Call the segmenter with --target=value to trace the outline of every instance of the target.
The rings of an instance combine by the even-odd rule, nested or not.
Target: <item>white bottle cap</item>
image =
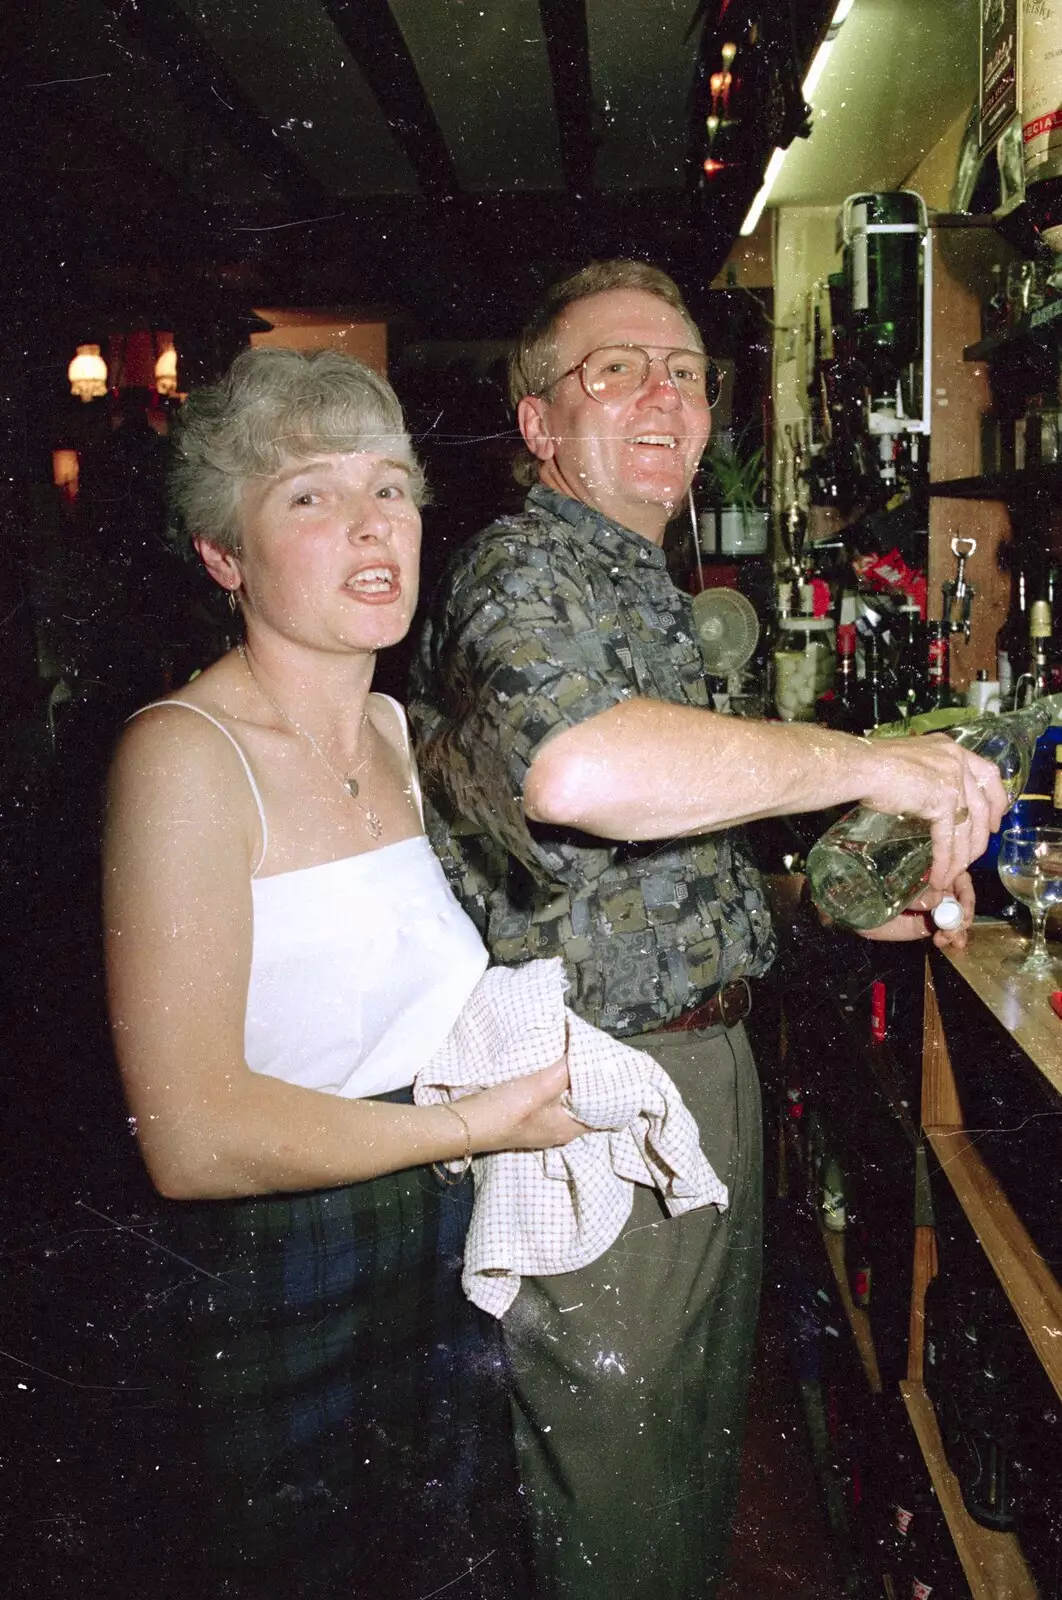
[[[981,712],[999,712],[1001,707],[1001,685],[999,680],[980,680],[970,683],[966,693],[966,701],[967,705]]]
[[[933,921],[938,928],[944,931],[955,931],[961,928],[964,919],[962,908],[958,901],[952,896],[945,896],[933,910],[931,914]]]

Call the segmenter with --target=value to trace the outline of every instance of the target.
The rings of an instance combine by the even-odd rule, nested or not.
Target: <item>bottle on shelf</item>
[[[907,1537],[908,1585],[903,1600],[954,1600],[955,1596],[968,1592],[943,1513],[936,1505],[930,1512],[921,1516],[913,1522]]]
[[[805,1092],[799,1077],[792,1077],[786,1087],[785,1094],[785,1115],[787,1120],[800,1123],[804,1117],[805,1107]]]
[[[787,1155],[794,1159],[793,1174],[794,1185],[812,1201],[818,1194],[825,1148],[824,1131],[804,1076],[797,1067],[791,1071],[784,1088],[780,1114]]]
[[[877,812],[861,805],[844,815],[813,844],[806,861],[811,896],[817,906],[835,921],[859,931],[879,926],[906,908],[928,879],[932,855],[927,824],[920,818]],[[958,744],[996,763],[1011,802],[1022,792],[1038,736],[1062,710],[1062,695],[1038,699],[1019,712],[987,716],[946,731]]]
[[[962,1274],[962,1259],[941,1250],[939,1271],[926,1293],[926,1389],[936,1412],[948,1461],[957,1478],[967,1512],[976,1522],[995,1531],[1012,1532],[1018,1520],[1017,1487],[1021,1472],[1012,1470],[1021,1409],[1008,1356],[1014,1334],[993,1295],[985,1296],[976,1282]]]
[[[838,630],[838,668],[842,676],[835,680],[833,696],[820,702],[820,718],[836,730],[862,735],[883,723],[894,720],[896,712],[896,697],[889,670],[886,664],[878,635],[872,631],[863,634],[863,677],[857,676],[856,649],[859,636],[854,624],[842,624]],[[842,659],[840,651],[848,652]]]
[[[939,1423],[948,1464],[956,1478],[967,1516],[993,1532],[1015,1532],[1039,1596],[1062,1600],[1062,1554],[1054,1527],[1062,1501],[1062,1406],[1038,1360],[1021,1336],[1019,1322],[974,1233],[944,1198],[937,1211],[938,1274],[928,1286],[925,1298],[924,1382]]]
[[[800,1076],[792,1075],[786,1084],[781,1109],[782,1135],[790,1149],[794,1149],[799,1162],[804,1163],[807,1135],[806,1114],[807,1110],[806,1093]]]
[[[877,632],[868,632],[864,637],[864,675],[859,686],[857,709],[858,732],[866,733],[886,722],[894,720],[896,713],[895,687]]]
[[[821,1187],[819,1194],[819,1208],[822,1225],[830,1232],[843,1233],[847,1225],[847,1219],[844,1176],[839,1162],[835,1155],[829,1155],[822,1166]]]
[[[1021,675],[1028,680],[1029,698],[1034,700],[1045,697],[1051,692],[1049,667],[1049,651],[1052,632],[1051,605],[1045,600],[1035,600],[1031,606],[1029,616],[1029,665],[1027,674]]]
[[[813,1107],[808,1114],[806,1122],[805,1157],[805,1172],[808,1197],[814,1199],[821,1194],[824,1166],[827,1159],[827,1144],[825,1131],[820,1114]]]
[[[921,442],[922,436],[916,433],[904,433],[895,435],[894,460],[896,479],[896,504],[905,504],[915,496],[923,493],[925,488],[926,468]]]
[[[875,979],[870,986],[870,1034],[873,1041],[880,1044],[886,1040],[888,1033],[889,998],[887,985],[883,979]]]
[[[866,1309],[870,1308],[873,1277],[870,1233],[866,1223],[854,1215],[846,1235],[846,1266],[849,1286],[853,1302],[859,1308]]]
[[[855,706],[858,687],[856,652],[857,638],[855,623],[845,622],[838,625],[836,637],[836,667],[833,687],[820,697],[816,705],[816,718],[832,728],[849,732],[855,731]]]
[[[1062,99],[1062,0],[1023,0],[1021,22],[1022,53],[1021,92],[1022,141],[1026,213],[1039,238],[1055,255],[1062,251],[1062,128],[1057,110]]]
[[[982,337],[986,338],[1001,331],[1006,326],[1007,310],[1004,270],[1002,264],[997,262],[992,266],[992,285],[990,293],[982,309]]]
[[[1017,1506],[1011,1466],[1012,1450],[1005,1410],[992,1410],[986,1420],[987,1426],[963,1428],[957,1450],[956,1470],[965,1507],[970,1516],[981,1525],[1000,1532],[1014,1531],[1017,1518]],[[977,1378],[978,1388],[987,1395],[995,1395],[1001,1386],[997,1351],[990,1350],[984,1354]]]
[[[978,668],[974,679],[968,686],[966,693],[966,704],[981,714],[1000,711],[1002,707],[998,680],[990,680],[987,669]]]
[[[1048,693],[1054,693],[1062,690],[1062,570],[1055,565],[1048,569],[1046,581],[1046,597],[1050,608],[1052,623],[1051,635],[1047,645],[1047,671],[1049,686]]]
[[[884,1444],[887,1467],[883,1501],[877,1509],[879,1556],[882,1592],[893,1595],[898,1600],[910,1600],[913,1568],[922,1524],[940,1514],[935,1495],[929,1482],[923,1458],[907,1421],[903,1419],[884,1430]]]
[[[1025,566],[1018,566],[1013,574],[1010,606],[1006,617],[996,636],[997,676],[1000,686],[1001,705],[1005,709],[1012,705],[1016,680],[1024,669],[1029,633],[1028,603],[1028,581]]]
[[[953,707],[958,701],[952,690],[950,680],[950,625],[947,620],[934,620],[927,623],[927,709],[936,710]]]
[[[925,1290],[923,1305],[924,1333],[923,1360],[923,1381],[927,1396],[934,1409],[948,1463],[953,1464],[956,1433],[952,1395],[956,1386],[954,1374],[949,1370],[949,1355],[951,1351],[951,1324],[953,1319],[945,1273],[941,1269],[930,1281]]]
[[[926,628],[917,604],[902,607],[895,630],[895,655],[893,671],[897,707],[901,717],[905,719],[929,708],[929,692],[926,666],[927,656]]]

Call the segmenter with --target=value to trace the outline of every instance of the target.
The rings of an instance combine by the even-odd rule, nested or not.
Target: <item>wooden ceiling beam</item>
[[[301,209],[307,206],[334,209],[337,197],[322,185],[259,108],[252,103],[207,40],[173,0],[151,0],[150,4],[130,4],[125,0],[100,0],[101,8],[112,17],[165,81],[168,89],[181,100],[194,126],[234,148]]]
[[[539,0],[539,12],[550,64],[563,170],[567,188],[575,196],[584,196],[593,189],[595,152],[594,119],[588,25],[584,0]]]
[[[434,199],[446,199],[460,192],[458,173],[404,38],[386,0],[323,0],[324,6],[373,93],[395,137],[413,169],[424,194]]]

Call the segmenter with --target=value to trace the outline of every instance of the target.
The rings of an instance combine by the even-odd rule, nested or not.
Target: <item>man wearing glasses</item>
[[[497,963],[562,956],[573,1010],[661,1063],[698,1122],[706,1158],[729,1189],[729,1205],[667,1219],[655,1191],[638,1188],[630,1221],[607,1255],[578,1272],[525,1281],[505,1325],[513,1361],[518,1448],[534,1522],[539,1592],[579,1600],[675,1600],[712,1595],[721,1574],[733,1505],[760,1278],[761,1132],[758,1082],[742,1024],[750,1006],[749,979],[766,972],[776,948],[760,880],[734,828],[748,819],[860,800],[929,817],[935,830],[935,886],[949,884],[982,849],[1005,804],[997,773],[947,740],[881,756],[860,740],[822,730],[722,717],[712,712],[688,600],[667,575],[662,546],[667,521],[683,508],[708,435],[719,379],[673,280],[642,262],[596,263],[554,287],[518,342],[510,363],[510,390],[534,479],[523,514],[500,520],[457,552],[437,595],[414,674],[410,706],[432,805],[431,838]],[[924,936],[923,918],[898,918],[895,936]]]

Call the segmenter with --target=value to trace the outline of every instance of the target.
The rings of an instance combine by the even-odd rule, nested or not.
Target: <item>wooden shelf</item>
[[[985,1165],[968,1133],[963,1128],[926,1128],[926,1133],[945,1173],[1037,1355],[1057,1393],[1062,1397],[1062,1288],[1052,1274],[991,1171]]]
[[[1009,974],[1001,963],[1024,944],[1006,924],[977,924],[965,952],[933,951],[926,964],[923,1052],[922,1120],[927,1138],[1047,1378],[1062,1397],[1062,1288],[1036,1247],[1000,1183],[982,1159],[976,1145],[979,1129],[965,1127],[960,1089],[962,1058],[950,1050],[933,981],[933,969],[945,960],[973,991],[969,1003],[986,1008],[1014,1038],[1029,1062],[1057,1092],[1062,1081],[1062,1028],[1047,1004],[1052,985]],[[935,1416],[923,1389],[920,1346],[909,1361],[908,1381],[900,1387],[970,1585],[977,1600],[1033,1599],[1037,1592],[1016,1538],[983,1529],[966,1514],[954,1476],[946,1464]],[[927,1245],[915,1254],[912,1288],[912,1331],[921,1324],[925,1288],[937,1268],[930,1229]]]
[[[883,1386],[871,1329],[869,1313],[854,1303],[848,1281],[844,1249],[844,1234],[827,1230],[816,1210],[815,1221],[836,1285],[841,1304],[871,1393],[882,1394]],[[780,1157],[779,1194],[784,1197],[789,1193],[788,1168],[790,1159],[806,1182],[806,1175],[793,1124],[783,1122],[779,1150]]]
[[[841,1301],[871,1393],[882,1394],[883,1386],[871,1330],[869,1312],[854,1303],[849,1286],[844,1255],[844,1234],[830,1231],[820,1224],[820,1230]]]
[[[1037,1587],[1027,1566],[1015,1536],[986,1529],[974,1521],[965,1510],[958,1482],[947,1463],[934,1411],[922,1384],[906,1380],[900,1384],[901,1393],[968,1582],[975,1600],[1037,1600]]]
[[[1049,301],[1024,317],[1012,327],[995,333],[964,348],[963,355],[965,361],[977,361],[995,359],[1010,353],[1016,354],[1053,342],[1062,329],[1059,320],[1062,316],[1062,298]]]
[[[1040,1253],[998,1181],[977,1150],[975,1130],[964,1129],[954,1072],[937,1016],[937,1036],[927,1042],[927,1065],[936,1090],[933,1097],[922,1096],[926,1135],[1055,1391],[1062,1397],[1062,1286]],[[933,960],[945,960],[1013,1039],[1056,1095],[1062,1095],[1062,1023],[1050,1008],[1049,995],[1055,984],[1008,971],[1002,963],[1025,949],[1025,941],[1006,924],[976,924],[966,950],[934,952]]]
[[[988,501],[1021,502],[1040,496],[1054,497],[1062,495],[1062,467],[1055,463],[1038,468],[958,479],[943,480],[929,483],[928,492],[931,497]]]

